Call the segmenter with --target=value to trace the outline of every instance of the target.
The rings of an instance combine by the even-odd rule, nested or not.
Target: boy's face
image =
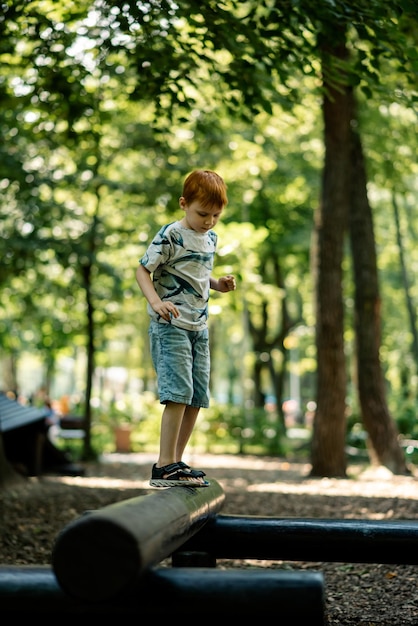
[[[199,233],[204,233],[213,228],[217,223],[222,213],[223,209],[218,207],[212,208],[209,207],[203,208],[199,201],[195,201],[190,204],[186,203],[185,199],[181,197],[179,202],[180,206],[184,211],[185,215],[182,221],[182,225]]]

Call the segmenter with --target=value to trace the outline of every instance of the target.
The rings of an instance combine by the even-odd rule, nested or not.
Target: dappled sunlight
[[[360,480],[323,478],[321,479],[306,479],[298,483],[283,481],[276,481],[269,483],[262,483],[247,486],[248,492],[282,493],[303,494],[333,496],[335,495],[344,496],[379,497],[388,497],[388,480]],[[399,497],[418,500],[418,487],[415,478],[407,477],[392,477],[390,489],[392,498]]]
[[[128,490],[140,489],[138,490],[150,489],[149,485],[147,480],[119,479],[103,476],[79,476],[75,477],[65,476],[48,476],[48,481],[64,484],[71,486],[76,486],[84,488],[101,489],[116,489]]]
[[[249,455],[191,453],[185,460],[191,465],[205,470],[208,477],[219,482],[225,491],[244,492],[258,494],[284,494],[329,496],[388,497],[418,500],[418,488],[416,475],[403,476],[393,475],[387,468],[381,467],[374,468],[364,465],[353,465],[348,467],[347,478],[309,477],[311,465],[306,462],[293,462],[273,457],[260,457]],[[90,489],[113,489],[145,492],[150,492],[155,490],[149,486],[149,478],[152,465],[155,461],[157,455],[150,453],[109,453],[101,456],[98,463],[87,466],[86,476],[47,476],[48,481]]]

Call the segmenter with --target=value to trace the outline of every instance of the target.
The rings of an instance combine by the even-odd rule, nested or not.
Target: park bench
[[[49,472],[67,475],[79,475],[84,473],[83,468],[72,461],[68,453],[58,448],[47,435],[49,427],[47,421],[51,410],[47,407],[36,407],[29,405],[24,405],[15,399],[8,397],[5,393],[0,393],[0,429],[5,455],[10,464],[20,472],[27,475],[36,476]]]

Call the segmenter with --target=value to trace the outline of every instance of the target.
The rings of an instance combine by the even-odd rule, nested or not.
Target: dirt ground
[[[382,468],[372,469],[357,465],[349,468],[349,479],[309,479],[309,464],[272,458],[248,456],[197,455],[189,456],[189,463],[202,469],[221,484],[227,496],[221,514],[276,517],[376,520],[418,520],[418,479],[414,471],[411,476],[394,476]],[[0,565],[50,565],[52,549],[56,535],[70,522],[89,510],[100,508],[110,503],[149,493],[148,480],[153,457],[143,454],[114,454],[104,456],[99,463],[85,465],[85,477],[46,476],[28,479],[24,485],[0,492]],[[217,566],[221,568],[270,568],[320,571],[324,574],[326,623],[331,626],[418,626],[418,566],[399,564],[385,564],[386,554],[381,554],[381,563],[313,562],[258,560],[218,560]]]

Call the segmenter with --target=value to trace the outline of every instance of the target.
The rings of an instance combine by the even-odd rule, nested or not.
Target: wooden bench
[[[52,440],[57,442],[60,440],[68,441],[69,440],[81,440],[85,438],[85,421],[83,417],[73,416],[64,416],[59,419],[58,422],[50,427],[50,436]]]

